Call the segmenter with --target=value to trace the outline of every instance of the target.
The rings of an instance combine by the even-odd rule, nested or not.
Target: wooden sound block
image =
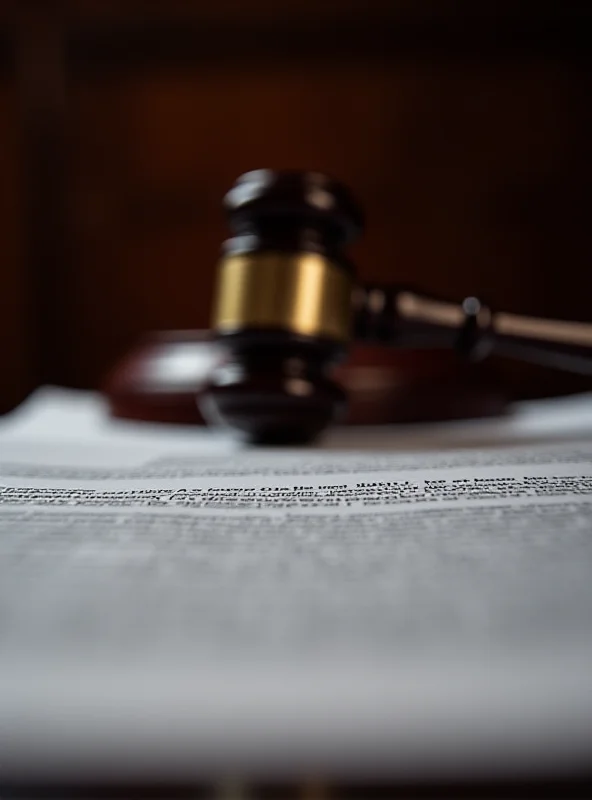
[[[466,364],[453,353],[442,351],[404,351],[375,346],[353,345],[347,362],[336,369],[335,376],[349,394],[349,408],[345,423],[374,425],[402,422],[419,422],[495,416],[506,412],[507,398],[491,364]],[[196,399],[207,385],[213,367],[224,358],[224,349],[213,342],[209,331],[164,331],[147,335],[122,360],[108,376],[103,387],[111,414],[118,418],[181,424],[205,425]]]

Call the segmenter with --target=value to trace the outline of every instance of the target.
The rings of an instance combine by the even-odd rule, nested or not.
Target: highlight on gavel
[[[541,319],[494,311],[472,295],[459,303],[434,298],[410,288],[394,285],[357,285],[355,267],[345,254],[345,246],[363,231],[363,213],[346,187],[322,174],[311,172],[257,170],[242,175],[224,199],[232,235],[224,244],[218,271],[212,326],[215,338],[222,343],[227,357],[213,371],[208,389],[199,400],[206,420],[235,428],[254,444],[307,443],[342,415],[347,400],[344,391],[331,377],[331,369],[346,356],[349,343],[361,341],[390,347],[453,348],[462,356],[475,360],[496,353],[583,373],[592,373],[592,324]]]

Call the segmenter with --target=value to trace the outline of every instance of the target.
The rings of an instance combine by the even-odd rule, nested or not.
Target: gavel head
[[[275,172],[261,169],[241,176],[225,198],[232,237],[225,242],[219,266],[213,316],[213,331],[229,356],[212,374],[211,384],[201,403],[205,418],[238,429],[250,441],[263,444],[302,443],[312,439],[345,409],[345,394],[330,378],[330,368],[344,356],[351,332],[351,296],[355,273],[342,248],[363,229],[360,209],[343,186],[322,174],[310,172]]]

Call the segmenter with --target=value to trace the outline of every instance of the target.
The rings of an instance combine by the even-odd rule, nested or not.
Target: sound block
[[[344,424],[367,425],[437,421],[502,415],[507,409],[508,399],[491,363],[466,364],[453,353],[442,351],[405,351],[375,346],[353,345],[347,362],[337,367],[335,376],[349,394],[349,409]],[[117,364],[107,377],[102,388],[111,414],[118,418],[167,423],[205,425],[198,407],[197,397],[206,388],[213,367],[224,359],[224,348],[213,341],[209,330],[159,332],[147,335]]]

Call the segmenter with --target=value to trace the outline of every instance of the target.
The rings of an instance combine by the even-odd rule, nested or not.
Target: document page
[[[0,778],[36,766],[40,771],[118,769],[194,771],[218,763],[246,769],[311,767],[339,771],[356,768],[460,770],[469,765],[564,766],[592,756],[592,443],[411,453],[292,451],[245,452],[214,458],[184,451],[146,457],[146,449],[4,442],[0,455],[0,744],[3,754]]]
[[[384,776],[399,779],[570,773],[592,762],[592,405],[579,400],[514,419],[419,430],[360,430],[329,435],[327,449],[251,450],[216,434],[105,422],[97,403],[51,390],[46,403],[31,404],[0,429],[0,781],[123,778],[193,780],[230,775]],[[506,445],[540,436],[541,444]]]

